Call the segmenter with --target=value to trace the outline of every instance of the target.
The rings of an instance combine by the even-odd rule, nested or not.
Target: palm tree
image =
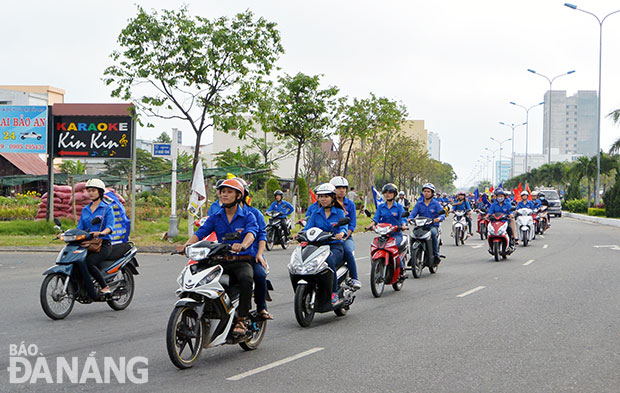
[[[612,154],[612,155],[620,153],[620,138],[618,138],[611,146],[608,154]],[[608,114],[608,115],[616,125],[620,123],[620,109],[617,109]]]

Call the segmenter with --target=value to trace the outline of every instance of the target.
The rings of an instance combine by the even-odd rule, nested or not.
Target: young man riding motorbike
[[[527,191],[522,191],[520,195],[521,197],[521,201],[517,204],[516,209],[517,210],[518,210],[522,208],[534,209],[534,205],[532,201],[528,200],[529,194]]]
[[[539,198],[541,207],[544,206],[548,209],[549,207],[549,203],[545,196],[546,195],[542,192],[539,192],[538,196]],[[550,226],[551,215],[547,213],[547,225]]]
[[[293,206],[288,202],[283,199],[283,192],[280,190],[275,190],[274,195],[275,201],[271,204],[267,210],[267,213],[272,212],[277,212],[283,215],[288,218],[288,217],[294,210]],[[281,224],[282,234],[283,232],[287,237],[290,235],[288,226],[286,225],[286,221],[282,219]]]
[[[251,263],[254,263],[257,251],[253,244],[258,236],[259,228],[255,217],[242,203],[244,192],[243,185],[236,179],[227,179],[222,182],[219,187],[220,200],[222,208],[215,215],[210,215],[203,225],[190,237],[183,247],[196,243],[214,231],[219,242],[231,244],[232,251],[238,254],[238,259],[221,263],[224,273],[234,277],[239,284],[240,288],[238,315],[238,321],[234,329],[235,334],[246,335],[245,321],[251,307],[251,300],[253,281],[253,269]],[[226,235],[231,233],[239,233],[243,240],[239,242],[226,239]]]
[[[433,219],[434,223],[433,227],[431,229],[431,233],[433,248],[434,263],[437,265],[441,262],[439,255],[439,251],[438,232],[440,223],[446,217],[442,214],[443,208],[439,202],[433,198],[435,191],[435,186],[431,183],[427,183],[422,186],[423,199],[418,201],[414,207],[408,219],[413,219],[418,216],[427,217]]]
[[[335,188],[336,197],[339,204],[344,208],[345,216],[351,219],[348,225],[348,230],[343,243],[344,257],[348,267],[351,277],[353,289],[361,289],[361,283],[359,280],[354,252],[355,246],[352,235],[356,227],[357,222],[356,215],[356,207],[354,202],[345,196],[347,194],[348,182],[346,178],[339,176],[331,178],[330,182]]]
[[[457,193],[457,199],[452,206],[453,211],[462,210],[466,212],[466,220],[468,225],[469,231],[469,236],[473,235],[472,230],[471,210],[471,206],[466,199],[466,194],[463,190]]]
[[[506,192],[501,188],[494,191],[496,198],[490,207],[487,213],[487,216],[491,216],[495,213],[501,213],[505,214],[505,220],[509,220],[509,225],[507,229],[508,235],[514,240],[514,244],[518,244],[518,240],[514,221],[514,216],[512,213],[512,206],[506,197]]]
[[[411,206],[410,205],[410,201],[405,197],[405,193],[404,191],[400,191],[398,195],[398,197],[397,202],[401,204],[405,210],[405,211],[409,212]]]

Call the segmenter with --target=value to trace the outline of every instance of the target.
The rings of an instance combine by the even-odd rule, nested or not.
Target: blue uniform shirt
[[[313,212],[319,208],[319,204],[318,202],[319,201],[315,202],[308,207],[305,214],[306,218],[310,216]]]
[[[93,213],[91,209],[92,202],[82,209],[79,222],[77,228],[89,232],[100,232],[108,228],[112,231],[114,230],[114,225],[115,221],[113,208],[106,203],[101,201]],[[102,222],[94,225],[90,222],[97,216],[101,218]],[[106,235],[100,235],[99,238],[109,240],[111,239],[110,234]]]
[[[532,201],[526,200],[522,200],[517,204],[516,209],[526,208],[533,209],[534,209],[534,203],[533,205]]]
[[[540,200],[538,199],[531,201],[535,209],[536,208],[540,208],[541,204]]]
[[[487,213],[492,216],[495,213],[502,213],[506,215],[504,219],[504,221],[505,221],[509,220],[508,215],[511,214],[512,205],[508,199],[506,199],[501,206],[498,201],[493,202]]]
[[[444,211],[442,205],[437,201],[432,198],[428,206],[424,202],[424,200],[417,202],[412,211],[409,217],[411,219],[420,216],[426,217],[434,219],[440,217],[440,222],[445,219],[445,215],[440,213]],[[438,222],[433,225],[438,226],[441,224]]]
[[[452,209],[455,210],[463,210],[467,211],[471,210],[471,206],[467,200],[464,200],[463,203],[460,204],[459,205],[457,201],[456,203],[452,205]]]
[[[318,227],[325,231],[333,231],[334,234],[343,233],[346,237],[347,231],[347,225],[335,227],[338,220],[345,217],[344,211],[340,208],[332,207],[329,217],[326,217],[324,208],[317,207],[308,218],[306,225],[304,229],[306,230],[313,227]],[[329,243],[342,243],[342,240],[334,240]]]
[[[391,208],[388,208],[387,202],[379,206],[372,220],[376,223],[388,223],[397,226],[401,225],[406,224],[406,217],[401,217],[405,211],[402,205],[401,206],[398,202],[394,202]]]
[[[290,215],[294,210],[293,206],[288,202],[284,200],[282,200],[279,202],[275,201],[271,204],[267,210],[268,212],[271,211],[276,211],[286,216]]]
[[[215,200],[210,206],[208,211],[207,216],[210,216],[216,214],[222,208],[220,203],[219,200]]]
[[[247,205],[246,208],[253,214],[257,221],[258,229],[258,234],[255,239],[252,245],[253,251],[253,255],[256,255],[258,251],[258,244],[261,240],[263,241],[267,241],[266,228],[265,218],[261,212],[257,209],[251,206]]]
[[[226,210],[222,208],[215,215],[210,215],[203,225],[194,234],[201,240],[215,230],[218,242],[230,244],[241,243],[248,233],[252,233],[256,239],[258,237],[259,227],[255,216],[247,207],[239,205],[233,218],[229,224],[226,214]],[[239,253],[239,255],[249,255],[256,256],[257,242],[255,242],[247,250]],[[237,232],[241,234],[241,240],[223,240],[226,234]]]
[[[344,212],[346,217],[350,218],[350,222],[348,226],[348,229],[352,232],[354,232],[357,224],[356,213],[356,206],[353,201],[352,201],[346,197],[345,196],[343,203],[345,209]]]

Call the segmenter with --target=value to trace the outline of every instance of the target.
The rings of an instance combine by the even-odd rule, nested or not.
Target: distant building
[[[428,132],[428,153],[430,158],[439,161],[441,160],[440,152],[441,148],[441,141],[438,134],[434,132]]]
[[[544,98],[545,102],[543,129],[543,152],[548,153],[549,121],[549,113],[551,113],[551,151],[553,156],[554,149],[557,149],[559,155],[567,155],[576,154],[590,156],[595,155],[597,151],[597,91],[579,91],[568,98],[565,91],[547,91]],[[551,100],[551,108],[548,107],[549,100]]]
[[[56,103],[64,103],[64,97],[65,91],[61,89],[50,86],[37,86],[15,85],[0,85],[0,105],[29,106],[43,106],[52,105]]]
[[[514,176],[517,176],[547,164],[547,154],[528,154],[528,161],[527,159],[528,171],[525,170],[525,155],[515,153],[514,158]],[[557,149],[551,149],[551,158],[552,162],[571,162],[577,160],[582,154],[559,154]]]
[[[508,179],[510,176],[511,161],[509,160],[502,160],[500,161],[496,161],[495,164],[496,165],[495,172],[495,184],[499,184]]]
[[[428,152],[428,131],[425,127],[424,120],[405,120],[401,125],[401,132],[405,135],[412,138],[420,143],[423,149]]]

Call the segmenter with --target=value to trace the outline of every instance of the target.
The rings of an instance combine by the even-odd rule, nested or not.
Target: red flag
[[[514,198],[517,203],[521,201],[521,198],[519,190],[515,188],[516,189],[513,189]]]
[[[522,185],[522,184],[520,181],[518,188],[519,195],[523,190]]]
[[[309,187],[309,192],[311,197],[312,203],[315,203],[317,200],[315,195],[313,191]]]
[[[528,184],[526,182],[526,190],[527,190],[529,195],[528,196],[528,200],[530,200],[531,202],[532,198],[531,191]]]
[[[494,189],[492,185],[489,190],[491,194],[492,192],[493,194]]]

